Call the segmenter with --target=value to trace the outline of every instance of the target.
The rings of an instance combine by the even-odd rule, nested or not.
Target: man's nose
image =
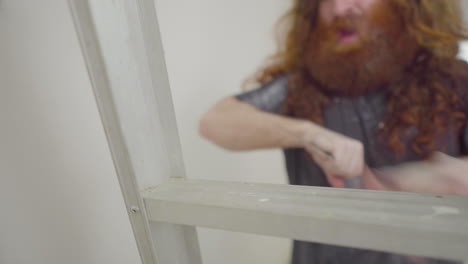
[[[356,2],[355,0],[330,0],[334,3],[332,5],[333,15],[336,17],[340,17],[355,14],[357,9]]]

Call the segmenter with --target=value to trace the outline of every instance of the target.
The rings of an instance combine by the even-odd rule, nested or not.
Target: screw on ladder
[[[134,205],[132,207],[131,205],[130,211],[135,214],[139,212],[140,210],[140,208]]]

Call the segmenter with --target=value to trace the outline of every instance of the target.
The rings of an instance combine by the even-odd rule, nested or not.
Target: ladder
[[[400,193],[247,183],[234,183],[186,179],[168,78],[154,0],[68,0],[107,138],[141,259],[143,264],[202,264],[196,226],[296,239],[300,240],[413,255],[460,260],[468,260],[468,198],[455,196],[407,193]]]

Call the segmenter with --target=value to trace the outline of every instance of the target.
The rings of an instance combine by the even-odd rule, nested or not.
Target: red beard
[[[358,17],[354,16],[335,19],[332,23],[328,24],[321,20],[318,23],[307,44],[305,59],[308,75],[318,84],[317,88],[326,94],[335,95],[358,96],[380,89],[398,81],[404,76],[405,69],[412,64],[417,51],[417,44],[407,31],[397,9],[388,1],[383,1],[374,5],[367,14]],[[357,40],[350,43],[343,43],[339,41],[340,36],[351,33],[357,34]]]

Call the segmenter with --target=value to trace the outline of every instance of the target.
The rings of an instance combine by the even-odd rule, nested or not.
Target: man
[[[269,148],[283,148],[290,183],[300,185],[364,188],[369,189],[468,195],[468,176],[462,173],[468,170],[468,161],[463,157],[468,155],[468,93],[465,82],[468,78],[468,65],[456,59],[459,41],[465,39],[459,5],[457,0],[295,0],[292,10],[284,17],[289,27],[283,46],[268,65],[256,75],[256,79],[260,84],[260,88],[220,101],[200,121],[200,134],[223,148],[235,151]],[[385,263],[457,263],[444,261],[295,241],[292,264]]]

